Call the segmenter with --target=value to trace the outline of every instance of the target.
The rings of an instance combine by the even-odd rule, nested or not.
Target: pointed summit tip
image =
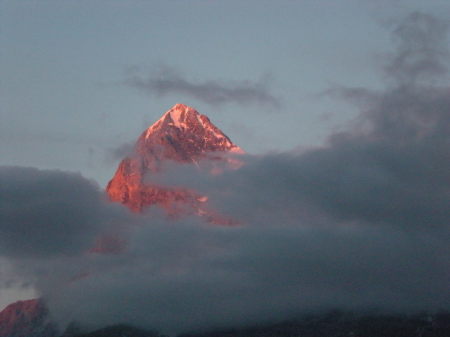
[[[174,126],[179,128],[182,127],[187,127],[188,120],[196,120],[200,121],[200,113],[192,107],[179,103],[177,103],[169,110],[163,115],[162,119],[166,119],[169,118]]]
[[[191,107],[181,103],[176,103],[170,110],[165,113],[170,115],[173,120],[178,120],[183,115],[193,114],[198,115],[198,111]]]
[[[193,121],[198,121],[195,123],[199,123],[203,126],[202,118],[208,118],[203,116],[195,109],[187,105],[181,103],[177,103],[164,113],[161,118],[147,129],[145,133],[145,138],[147,138],[157,130],[168,127],[172,126],[181,129],[187,129],[192,122]]]
[[[245,152],[234,144],[231,141],[224,133],[211,122],[207,116],[201,114],[193,108],[184,104],[178,103],[164,113],[162,117],[144,132],[141,137],[144,141],[148,141],[153,135],[158,135],[155,139],[161,139],[161,133],[165,134],[172,133],[171,138],[171,142],[177,142],[179,147],[192,147],[194,143],[200,149],[196,152],[201,153],[219,151],[227,151],[242,154]],[[193,152],[191,148],[190,153]]]
[[[195,112],[195,109],[187,105],[181,103],[177,103],[169,110],[194,110]]]

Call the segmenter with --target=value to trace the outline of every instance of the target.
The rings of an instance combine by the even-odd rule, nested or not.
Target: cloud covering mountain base
[[[332,91],[361,105],[361,113],[356,127],[332,136],[324,147],[307,151],[241,157],[245,165],[212,178],[193,167],[183,166],[170,169],[160,178],[168,183],[194,188],[209,196],[214,206],[239,220],[242,225],[233,228],[207,225],[196,217],[170,221],[154,208],[144,215],[136,215],[106,201],[98,186],[77,174],[15,167],[0,168],[0,254],[14,266],[11,282],[18,279],[32,285],[47,302],[53,318],[63,325],[75,320],[92,328],[123,322],[172,333],[198,329],[242,325],[280,320],[306,312],[333,309],[365,310],[378,309],[393,312],[433,311],[450,308],[448,286],[450,279],[449,217],[450,193],[450,88],[444,84],[446,72],[445,24],[424,14],[414,13],[398,25],[394,32],[399,44],[391,63],[401,72],[392,72],[385,91],[374,91],[363,88],[339,88]],[[127,245],[121,254],[94,254],[87,252],[99,237],[113,235],[126,239]],[[431,45],[427,41],[441,41]]]

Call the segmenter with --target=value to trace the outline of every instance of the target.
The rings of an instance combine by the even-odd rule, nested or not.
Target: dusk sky
[[[93,326],[117,323],[118,316],[140,326],[153,327],[172,333],[186,330],[281,319],[299,312],[339,306],[348,309],[377,307],[397,311],[449,309],[450,241],[450,157],[449,2],[445,0],[342,0],[141,1],[88,0],[0,0],[0,309],[15,300],[44,295],[59,322],[76,319]],[[206,116],[246,152],[243,168],[212,179],[184,167],[166,173],[166,183],[187,185],[210,196],[212,203],[250,225],[228,230],[206,227],[194,219],[173,223],[158,214],[139,217],[102,200],[102,191],[123,157],[140,134],[176,103],[190,105]],[[119,257],[87,258],[85,252],[99,234],[113,232],[130,239],[130,251]],[[68,285],[68,279],[87,271],[94,276]],[[99,313],[88,302],[89,298],[112,310]],[[142,312],[156,313],[148,318]],[[67,303],[75,305],[69,313]]]
[[[344,127],[357,113],[353,106],[326,93],[340,86],[378,88],[382,86],[385,75],[381,71],[385,56],[393,50],[392,31],[397,20],[413,11],[423,11],[446,19],[450,13],[448,1],[320,1],[195,1],[54,1],[2,0],[0,4],[1,88],[0,164],[62,169],[78,172],[104,186],[114,173],[119,158],[114,157],[115,150],[136,140],[139,134],[176,103],[185,103],[205,114],[235,142],[249,153],[261,153],[307,147],[319,144],[333,131]],[[160,81],[161,89],[134,86],[133,79]],[[217,92],[210,97],[202,90],[212,83]],[[186,86],[177,88],[170,83],[181,78]]]

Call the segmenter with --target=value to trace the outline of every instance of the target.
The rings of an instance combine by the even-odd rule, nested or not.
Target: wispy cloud
[[[392,31],[392,37],[396,47],[395,53],[390,54],[390,59],[385,68],[387,76],[394,79],[399,82],[409,84],[432,79],[434,80],[446,74],[448,70],[448,61],[450,54],[448,44],[448,21],[441,20],[431,15],[419,12],[414,12],[399,24],[395,25]]]
[[[147,76],[144,76],[135,72],[127,77],[124,82],[126,85],[144,92],[152,96],[161,97],[172,94],[188,96],[211,105],[221,105],[229,103],[233,103],[241,105],[248,105],[255,104],[272,109],[279,108],[281,104],[280,99],[270,92],[269,85],[272,79],[266,76],[257,81],[243,80],[245,81],[231,82],[212,80],[194,81],[189,79],[172,67],[164,66],[158,68],[155,72]]]
[[[130,156],[134,154],[134,149],[135,145],[134,142],[129,141],[131,142],[125,142],[120,144],[115,147],[108,148],[106,151],[106,155],[105,162],[109,164],[115,163],[119,160],[121,160],[126,157]]]

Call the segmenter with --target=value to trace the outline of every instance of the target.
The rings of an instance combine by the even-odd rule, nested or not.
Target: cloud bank
[[[247,105],[256,104],[270,108],[279,108],[281,103],[279,99],[270,92],[268,77],[255,82],[250,81],[230,82],[224,82],[212,80],[202,81],[191,81],[173,68],[165,66],[158,69],[157,72],[146,77],[139,74],[132,74],[123,82],[128,86],[139,90],[147,94],[157,97],[162,97],[168,95],[185,95],[214,106],[230,103],[234,103],[240,105]]]
[[[33,284],[47,301],[54,318],[63,325],[74,319],[91,328],[122,322],[160,330],[169,333],[283,320],[305,312],[334,309],[366,310],[377,309],[392,312],[450,309],[448,286],[450,279],[449,215],[450,193],[450,87],[436,83],[435,67],[446,70],[445,45],[431,44],[436,48],[431,50],[427,39],[411,39],[415,42],[409,46],[410,37],[422,34],[445,44],[440,21],[415,12],[398,25],[400,42],[395,55],[401,55],[408,43],[408,57],[392,57],[387,67],[395,65],[402,74],[393,73],[385,90],[376,92],[366,88],[338,88],[341,96],[362,106],[357,127],[331,136],[326,146],[300,153],[294,152],[242,157],[245,166],[213,177],[204,174],[196,168],[187,166],[169,168],[160,179],[169,183],[194,188],[208,195],[213,206],[239,220],[243,225],[229,228],[208,225],[195,218],[170,221],[155,210],[141,216],[135,216],[104,202],[96,186],[79,176],[67,173],[29,169],[7,168],[0,170],[0,181],[6,188],[0,199],[1,218],[0,229],[1,255],[14,263],[16,276]],[[127,238],[128,245],[121,254],[87,254],[89,247],[102,233],[114,233]]]
[[[42,171],[34,168],[12,167],[0,167],[0,254],[10,256],[50,256],[54,254],[75,255],[92,245],[91,241],[108,220],[106,210],[112,207],[102,202],[97,186],[78,174],[56,171]]]

